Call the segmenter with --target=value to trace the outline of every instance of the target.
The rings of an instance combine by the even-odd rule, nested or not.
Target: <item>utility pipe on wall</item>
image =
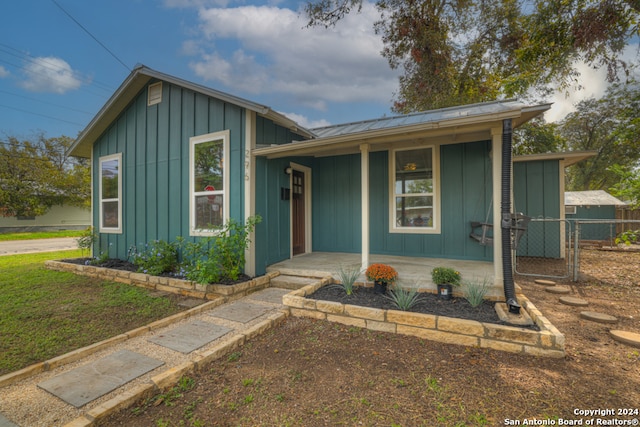
[[[503,119],[502,146],[502,165],[501,188],[501,229],[503,276],[503,283],[504,293],[509,312],[519,314],[521,306],[518,303],[515,294],[515,287],[513,277],[511,238],[512,217],[511,212],[511,177],[512,155],[512,119]]]

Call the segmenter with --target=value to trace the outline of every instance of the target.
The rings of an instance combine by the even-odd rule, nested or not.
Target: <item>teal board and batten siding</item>
[[[486,218],[492,196],[491,180],[490,141],[465,144],[441,146],[442,214],[442,234],[417,234],[389,233],[389,156],[388,152],[370,152],[370,253],[393,255],[478,260],[491,260],[493,255],[491,247],[480,245],[469,237],[471,221],[481,221]],[[290,256],[289,202],[280,200],[279,193],[281,187],[288,187],[289,181],[283,171],[290,161],[296,161],[312,168],[312,207],[313,211],[312,224],[313,251],[324,252],[347,252],[356,253],[361,250],[361,201],[360,154],[309,159],[257,159],[256,202],[256,211],[262,215],[267,229],[257,230],[256,234],[258,270]]]
[[[514,211],[523,213],[531,218],[552,218],[559,219],[561,206],[560,199],[560,165],[558,160],[537,160],[539,161],[519,162],[514,163],[514,182],[513,187]],[[561,256],[561,224],[557,221],[552,222],[530,222],[526,232],[518,244],[517,255],[522,256],[557,258]]]
[[[440,146],[441,213],[441,234],[415,234],[389,233],[388,152],[379,152],[371,153],[370,162],[370,241],[371,253],[405,256],[431,257],[488,261],[493,259],[492,247],[480,245],[469,237],[471,221],[484,221],[490,208],[492,193],[492,178],[490,153],[491,145],[489,141],[463,144]]]
[[[108,251],[110,257],[126,259],[130,247],[139,246],[156,239],[172,241],[179,235],[189,239],[189,137],[228,129],[230,133],[230,195],[230,216],[241,221],[244,215],[244,165],[245,111],[240,107],[165,82],[163,86],[162,103],[147,107],[147,89],[143,90],[94,144],[93,158],[94,206],[99,207],[98,179],[98,161],[101,156],[122,152],[123,172],[122,176],[123,234],[101,234],[96,253]],[[94,224],[98,224],[98,210],[94,209]]]

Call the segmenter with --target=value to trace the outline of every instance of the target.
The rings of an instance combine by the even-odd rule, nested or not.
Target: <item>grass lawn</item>
[[[84,231],[81,230],[65,230],[61,231],[39,232],[10,233],[0,234],[0,241],[25,240],[43,239],[50,238],[76,237],[80,237]]]
[[[151,297],[148,290],[128,285],[80,276],[70,273],[47,270],[44,266],[45,260],[81,257],[80,250],[8,256],[0,256],[0,375],[5,374],[111,337],[183,310],[177,303],[177,299],[172,297]]]

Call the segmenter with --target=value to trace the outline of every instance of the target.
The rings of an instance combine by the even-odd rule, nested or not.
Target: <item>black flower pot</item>
[[[438,294],[439,298],[446,300],[450,300],[452,296],[452,285],[450,284],[437,284],[437,286]]]
[[[387,283],[385,282],[378,281],[374,281],[374,293],[379,294],[386,294],[387,290]]]

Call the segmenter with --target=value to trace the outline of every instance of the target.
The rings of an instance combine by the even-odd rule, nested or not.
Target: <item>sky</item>
[[[371,3],[365,3],[361,13],[350,15],[335,28],[305,28],[304,1],[286,0],[23,0],[2,2],[0,10],[0,141],[12,136],[21,139],[30,139],[42,133],[47,137],[68,136],[76,138],[137,64],[271,107],[308,128],[377,118],[392,115],[391,106],[398,84],[399,71],[391,69],[381,55],[382,41],[373,31],[373,22],[380,16]],[[572,109],[572,105],[585,97],[602,95],[606,88],[604,74],[583,67],[582,85],[587,88],[568,99],[560,92],[548,100],[556,103],[546,115],[547,121],[559,120]]]

